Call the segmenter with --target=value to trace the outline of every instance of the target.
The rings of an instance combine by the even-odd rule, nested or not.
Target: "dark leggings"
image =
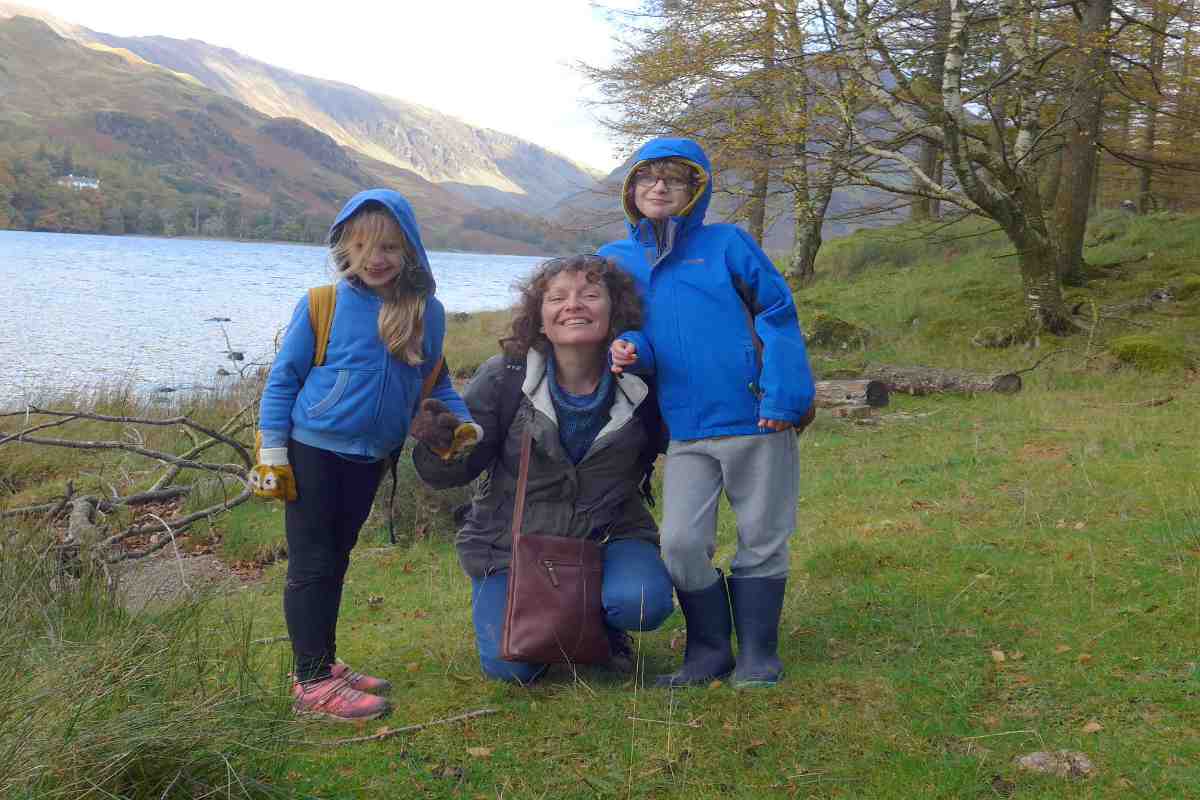
[[[336,655],[336,624],[350,552],[356,544],[360,529],[366,520],[384,471],[385,461],[363,463],[347,460],[332,452],[308,446],[292,440],[288,445],[289,459],[296,478],[298,500],[286,504],[285,523],[288,553],[287,577],[283,598],[284,613],[294,653],[296,679],[302,682],[327,678]]]

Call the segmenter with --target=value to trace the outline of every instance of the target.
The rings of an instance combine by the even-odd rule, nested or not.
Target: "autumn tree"
[[[829,50],[818,27],[814,8],[797,0],[662,0],[646,3],[640,11],[626,16],[621,56],[613,68],[582,67],[605,95],[605,104],[615,112],[608,125],[629,146],[656,135],[686,136],[698,140],[708,151],[718,176],[717,186],[734,204],[734,219],[742,219],[760,243],[780,196],[793,223],[794,243],[785,270],[801,278],[811,276],[826,211],[838,172],[837,159],[844,151],[844,136],[816,131],[815,119],[838,120],[822,106],[822,93],[814,91],[813,81],[824,82],[827,89],[838,84],[827,72],[815,78],[812,72],[830,69],[831,61],[819,53]]]

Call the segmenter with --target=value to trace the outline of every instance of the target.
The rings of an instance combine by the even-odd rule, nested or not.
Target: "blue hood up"
[[[712,192],[711,163],[700,145],[690,139],[662,137],[650,140],[639,149],[622,186],[622,203],[629,228],[634,231],[642,218],[641,214],[627,202],[629,185],[635,172],[643,163],[666,158],[675,158],[685,160],[699,173],[700,183],[691,201],[675,219],[684,229],[696,227],[702,224],[711,200]]]
[[[327,236],[331,246],[339,240],[345,223],[358,211],[371,206],[381,207],[389,212],[395,219],[412,245],[420,265],[426,273],[430,283],[430,295],[435,291],[436,285],[422,241],[414,213],[410,204],[400,193],[389,189],[377,188],[360,192],[352,197],[344,206],[335,219]]]

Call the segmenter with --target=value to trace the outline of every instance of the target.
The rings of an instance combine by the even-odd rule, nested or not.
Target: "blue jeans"
[[[656,546],[643,540],[625,539],[612,542],[604,547],[604,571],[602,589],[605,623],[611,628],[626,631],[644,631],[657,629],[673,612],[672,583]],[[522,684],[532,682],[545,671],[547,665],[505,661],[500,656],[501,639],[505,614],[508,571],[503,570],[481,578],[472,578],[472,605],[477,647],[482,669],[488,678]]]

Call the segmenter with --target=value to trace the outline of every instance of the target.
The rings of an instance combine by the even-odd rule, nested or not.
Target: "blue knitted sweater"
[[[547,374],[551,397],[558,420],[560,440],[572,463],[577,464],[582,460],[598,434],[609,420],[613,396],[614,382],[610,371],[604,370],[601,380],[595,391],[586,395],[574,395],[563,389],[557,382],[554,357],[547,358]]]

